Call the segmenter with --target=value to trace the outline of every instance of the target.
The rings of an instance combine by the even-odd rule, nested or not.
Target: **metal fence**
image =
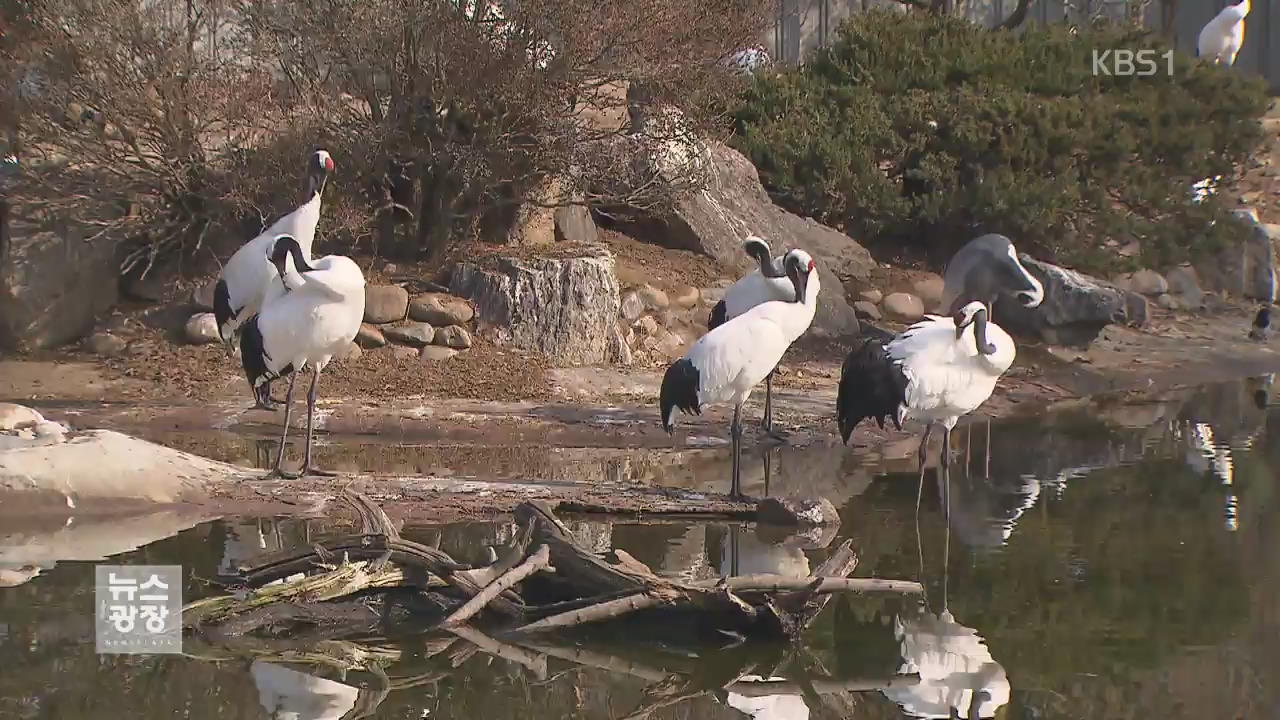
[[[1139,15],[1146,26],[1170,39],[1177,50],[1194,56],[1200,29],[1229,2],[1223,0],[1033,0],[1024,27],[1052,23],[1086,24],[1092,18],[1102,16],[1116,21]],[[812,51],[829,43],[840,23],[856,13],[879,6],[906,12],[906,7],[895,0],[782,0],[774,26],[766,42],[772,57],[786,63],[796,63]],[[1280,16],[1269,0],[1254,0],[1246,25],[1245,40],[1234,67],[1243,72],[1257,74],[1266,78],[1273,92],[1280,92]],[[957,0],[965,17],[991,28],[1004,20],[1016,5],[1016,0]]]

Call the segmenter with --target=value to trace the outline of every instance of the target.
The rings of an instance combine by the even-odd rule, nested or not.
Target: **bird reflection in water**
[[[356,706],[360,693],[358,688],[342,683],[304,673],[270,662],[254,661],[250,671],[258,690],[260,703],[272,720],[337,720],[343,717]]]
[[[743,527],[735,524],[729,526],[721,544],[717,569],[722,575],[733,576],[759,574],[777,574],[791,577],[808,576],[811,571],[809,560],[802,550],[811,544],[793,536],[776,543],[763,538],[759,534],[745,531]],[[807,720],[811,713],[803,696],[794,694],[778,694],[750,696],[728,691],[722,699],[726,705],[756,720]],[[744,683],[785,681],[785,677],[775,676],[743,675],[738,682]],[[766,450],[764,457],[766,496],[771,469],[769,454]]]
[[[918,616],[909,618],[897,617],[894,622],[895,636],[899,643],[902,661],[898,674],[917,673],[920,679],[917,685],[881,690],[885,697],[899,705],[908,716],[922,718],[965,718],[969,720],[994,717],[997,709],[1009,703],[1011,687],[1004,668],[993,659],[987,646],[976,630],[958,623],[947,606],[947,591],[950,527],[945,525],[942,610],[935,615],[927,605]],[[925,582],[923,548],[918,515],[916,525],[921,581]]]

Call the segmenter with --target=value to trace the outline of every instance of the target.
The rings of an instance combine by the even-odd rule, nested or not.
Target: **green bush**
[[[1221,195],[1203,205],[1191,202],[1191,184],[1204,177],[1233,174],[1263,138],[1259,120],[1270,103],[1262,80],[1174,53],[1172,64],[1161,54],[1157,75],[1094,75],[1094,49],[1169,50],[1159,38],[1135,28],[1101,25],[1073,32],[1062,25],[1032,28],[1020,33],[989,30],[950,16],[878,11],[857,15],[842,26],[834,42],[801,68],[756,79],[736,113],[735,145],[755,162],[767,187],[781,205],[839,227],[879,249],[924,251],[937,263],[978,232],[1001,232],[1014,238],[1025,250],[1078,268],[1099,271],[1122,269],[1124,262],[1105,242],[1141,240],[1144,264],[1163,266],[1212,248],[1233,226],[1223,209]]]

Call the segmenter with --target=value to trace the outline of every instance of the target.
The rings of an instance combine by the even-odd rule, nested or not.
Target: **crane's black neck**
[[[296,239],[288,234],[277,239],[270,259],[277,271],[282,281],[284,281],[286,272],[285,266],[287,257],[292,256],[294,261],[295,268],[301,273],[312,272],[315,268],[308,264]]]

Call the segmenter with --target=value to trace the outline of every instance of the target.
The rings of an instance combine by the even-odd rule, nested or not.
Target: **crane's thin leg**
[[[922,495],[925,470],[925,465],[927,446],[932,428],[932,422],[926,425],[926,427],[918,452],[919,470],[920,468],[916,507],[917,515],[919,510]]]
[[[772,379],[774,372],[772,371],[765,377],[766,391],[763,426],[765,432],[772,433],[773,428],[772,425]]]
[[[763,458],[764,460],[764,496],[769,497],[769,488],[771,472],[771,452],[766,448]]]
[[[336,473],[320,470],[312,467],[312,452],[315,408],[318,382],[321,373],[321,369],[318,365],[313,368],[313,374],[308,396],[308,414],[306,447],[301,471],[301,475],[332,476]]]
[[[944,447],[941,460],[943,480],[944,514],[944,526],[945,530],[944,543],[943,600],[943,612],[948,611],[947,594],[947,586],[949,565],[950,523],[950,480],[949,476],[950,458],[950,447],[951,427],[944,425],[944,434],[943,439]]]
[[[767,435],[778,441],[783,442],[785,441],[789,433],[779,430],[774,430],[772,419],[772,379],[776,371],[775,367],[775,371],[771,371],[765,378],[766,392],[764,416],[762,426]]]
[[[966,426],[966,442],[965,465],[965,478],[967,483],[970,482],[970,471],[971,449],[971,438],[972,424]]]
[[[266,477],[283,477],[288,478],[297,476],[282,471],[282,465],[287,443],[286,443],[289,426],[291,419],[291,410],[292,398],[297,375],[296,370],[290,377],[290,381],[285,400],[285,416],[283,422],[283,429],[278,452],[274,468]]]
[[[990,464],[991,452],[990,448],[991,434],[991,420],[989,417],[987,420],[986,447],[984,474],[984,478],[988,481],[990,478]]]
[[[742,429],[740,420],[741,404],[737,404],[735,408],[731,427],[732,449],[733,454],[732,465],[731,497],[741,497],[740,478],[740,462]]]

